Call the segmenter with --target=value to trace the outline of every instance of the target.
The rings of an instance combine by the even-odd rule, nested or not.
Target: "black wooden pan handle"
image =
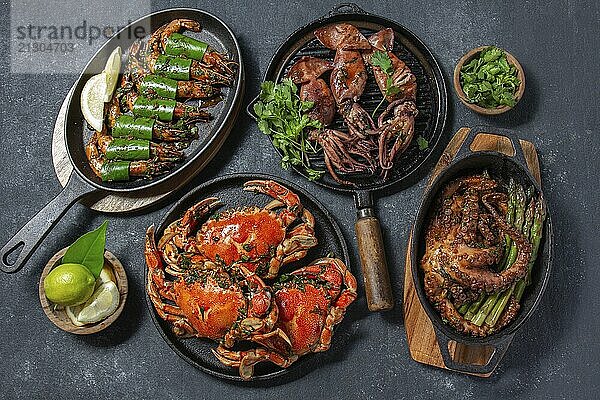
[[[372,199],[369,193],[357,193],[356,200],[358,211],[358,216],[355,225],[355,229],[356,233],[368,307],[370,311],[385,311],[393,308],[394,302],[386,260],[380,223],[373,210]]]
[[[58,221],[74,203],[80,199],[85,195],[97,190],[83,181],[74,171],[73,171],[65,188],[15,234],[13,238],[6,243],[0,251],[0,270],[6,273],[14,273],[18,271],[22,268],[39,244],[47,235]]]
[[[509,347],[513,338],[514,334],[510,334],[503,337],[494,343],[482,344],[482,346],[490,346],[495,349],[486,364],[482,365],[460,363],[456,361],[450,353],[449,346],[450,339],[434,325],[437,340],[444,363],[447,368],[464,373],[479,374],[485,375],[493,372]]]

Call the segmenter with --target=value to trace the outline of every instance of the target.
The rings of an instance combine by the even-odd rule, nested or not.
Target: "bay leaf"
[[[102,225],[96,229],[83,235],[74,242],[68,249],[62,259],[62,263],[74,263],[84,265],[97,279],[104,264],[104,254],[106,238],[106,232],[108,221],[104,221]]]

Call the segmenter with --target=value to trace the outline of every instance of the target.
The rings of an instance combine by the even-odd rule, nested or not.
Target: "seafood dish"
[[[521,299],[527,286],[531,283],[532,272],[541,241],[546,212],[542,195],[511,180],[507,183],[489,175],[486,171],[456,178],[443,187],[434,204],[425,235],[425,252],[419,264],[424,272],[424,291],[429,301],[440,314],[443,320],[460,333],[477,337],[484,337],[496,333],[513,321],[519,312]]]
[[[383,29],[366,38],[357,27],[348,23],[336,23],[317,29],[314,34],[318,41],[331,51],[332,59],[307,56],[300,58],[289,70],[287,76],[295,84],[300,86],[299,93],[300,99],[314,104],[306,114],[311,118],[320,122],[323,128],[310,130],[308,139],[322,146],[326,168],[333,179],[342,184],[351,184],[340,175],[365,174],[379,174],[383,179],[387,178],[397,156],[407,149],[414,136],[414,122],[418,112],[416,104],[417,82],[409,67],[392,51],[394,46],[394,32],[391,28]],[[382,95],[381,101],[371,115],[363,108],[360,99],[369,79],[374,79]],[[334,129],[331,125],[337,113],[344,120],[345,130]],[[385,101],[387,105],[376,118],[376,114]],[[329,74],[328,80],[324,74]]]
[[[225,54],[219,53],[207,44],[180,32],[185,31],[198,32],[202,30],[200,22],[188,19],[175,19],[159,28],[148,37],[136,40],[128,49],[124,72],[121,77],[119,86],[105,106],[103,129],[94,131],[85,147],[86,154],[93,171],[103,181],[124,181],[137,178],[151,178],[165,173],[171,170],[186,157],[184,150],[190,145],[191,141],[198,138],[200,124],[209,122],[212,116],[208,110],[223,100],[222,88],[233,85],[238,65]]]
[[[273,199],[263,207],[252,205],[215,212],[223,204],[216,196],[203,199],[188,209],[183,216],[170,224],[156,242],[154,226],[148,228],[145,241],[145,256],[147,267],[147,293],[159,317],[168,322],[175,335],[188,338],[205,338],[218,343],[212,350],[217,359],[225,365],[237,368],[244,380],[252,379],[256,363],[270,362],[285,369],[305,354],[329,350],[333,328],[343,319],[346,309],[356,298],[356,280],[343,261],[330,255],[307,263],[292,272],[284,271],[286,266],[303,259],[311,248],[317,245],[314,216],[301,203],[298,195],[280,184],[270,180],[252,180],[245,182],[243,190],[267,195]]]

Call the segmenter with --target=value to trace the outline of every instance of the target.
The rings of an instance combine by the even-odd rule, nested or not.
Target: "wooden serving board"
[[[412,232],[409,238],[407,251],[404,284],[404,318],[408,344],[411,356],[415,361],[445,369],[449,369],[445,365],[442,358],[432,323],[421,305],[413,283],[411,267],[411,252]],[[461,363],[482,365],[487,363],[493,352],[493,348],[486,346],[470,346],[450,341],[450,353],[456,361]],[[491,150],[500,152],[512,157],[516,152],[508,138],[490,133],[479,133],[470,146],[471,151]],[[470,128],[463,127],[458,130],[452,138],[430,176],[428,184],[450,163],[470,132]],[[541,173],[536,149],[532,143],[519,139],[519,143],[524,153],[528,168],[536,180],[541,184]],[[488,377],[492,375],[493,371],[488,374],[476,376]]]
[[[91,199],[82,198],[81,203],[96,211],[105,212],[121,212],[136,211],[151,205],[172,193],[168,192],[162,194],[149,196],[125,194],[111,194],[99,199],[95,197]],[[72,95],[73,87],[66,97],[61,107],[57,116],[54,128],[52,140],[52,158],[55,171],[61,185],[65,187],[71,174],[73,171],[73,167],[69,158],[64,137],[65,121],[68,104]]]

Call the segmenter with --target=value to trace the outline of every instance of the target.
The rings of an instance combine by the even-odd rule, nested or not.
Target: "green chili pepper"
[[[149,97],[155,96],[172,99],[176,99],[177,87],[178,84],[176,80],[156,75],[147,75],[143,80],[140,85],[140,91],[142,95]]]
[[[119,138],[115,138],[108,144],[105,156],[110,160],[114,160],[118,159],[123,160],[146,160],[150,158],[150,142],[147,140],[131,140]]]
[[[129,173],[130,161],[112,161],[110,162],[105,162],[102,167],[101,173],[103,181],[125,181],[129,180]]]
[[[164,121],[171,121],[173,118],[174,110],[177,103],[175,100],[167,99],[150,99],[140,96],[134,101],[133,110],[134,115],[142,117],[155,118]]]
[[[201,61],[208,47],[208,44],[190,37],[177,33],[172,33],[167,40],[165,47],[165,54],[173,56],[184,56],[196,60]]]
[[[151,140],[155,120],[150,118],[135,118],[129,115],[121,115],[116,121],[112,131],[112,136],[116,138],[119,137],[125,138],[130,137],[140,139]]]
[[[159,75],[178,80],[190,80],[190,73],[191,65],[193,60],[179,57],[171,57],[164,55],[157,56],[154,66],[154,72]]]

